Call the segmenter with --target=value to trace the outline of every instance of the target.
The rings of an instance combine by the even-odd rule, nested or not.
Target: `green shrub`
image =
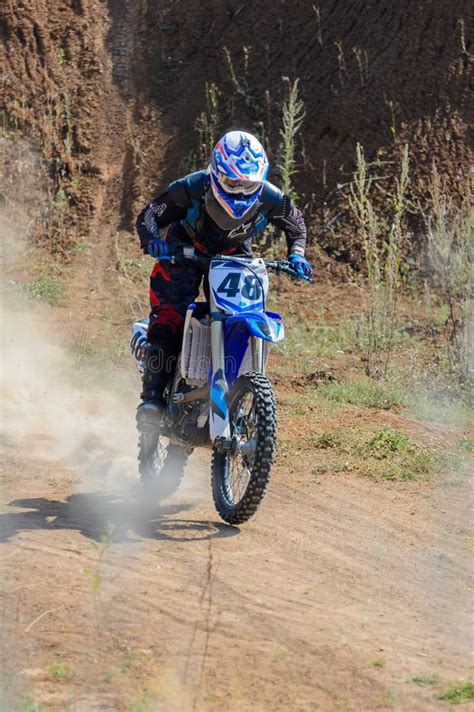
[[[454,686],[447,689],[437,698],[441,700],[447,700],[453,704],[457,704],[469,701],[474,699],[474,681],[463,681]]]
[[[390,386],[369,378],[366,378],[355,381],[349,382],[336,382],[324,383],[319,387],[318,392],[322,397],[338,402],[344,402],[359,406],[389,410],[396,408],[404,404],[405,397],[401,389],[397,386]]]

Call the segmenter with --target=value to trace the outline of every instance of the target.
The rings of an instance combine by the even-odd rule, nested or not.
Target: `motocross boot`
[[[142,381],[143,389],[141,395],[142,401],[137,409],[136,415],[137,429],[143,432],[154,432],[158,429],[164,413],[166,405],[163,396],[164,390],[176,364],[176,356],[167,348],[155,343],[149,343],[145,360],[145,368]]]

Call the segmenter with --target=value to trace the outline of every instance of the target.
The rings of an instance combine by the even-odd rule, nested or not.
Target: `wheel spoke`
[[[238,451],[232,455],[228,456],[226,483],[227,494],[230,502],[234,505],[238,504],[244,496],[250,482],[256,442],[255,403],[255,396],[251,390],[247,390],[236,404],[233,419],[233,432],[240,440],[243,447],[250,445],[243,453]]]

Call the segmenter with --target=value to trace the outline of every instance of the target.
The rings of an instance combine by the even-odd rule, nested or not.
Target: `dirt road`
[[[2,569],[2,654],[5,709],[178,711],[199,710],[299,710],[438,710],[450,705],[436,699],[440,688],[411,681],[416,676],[452,681],[469,675],[470,632],[469,604],[468,505],[465,484],[458,478],[436,484],[380,484],[343,474],[318,480],[304,472],[288,472],[282,462],[275,470],[267,496],[256,518],[239,530],[220,525],[210,499],[207,455],[192,458],[180,495],[159,507],[139,502],[131,471],[104,487],[100,480],[58,463],[29,457],[29,442],[14,443],[6,437],[2,448],[6,465],[2,478],[1,553]]]

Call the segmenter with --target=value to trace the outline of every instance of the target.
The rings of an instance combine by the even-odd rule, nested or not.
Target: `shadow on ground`
[[[173,516],[192,508],[191,504],[184,503],[164,505],[145,502],[141,499],[90,492],[72,494],[63,501],[42,498],[20,499],[11,501],[8,506],[27,509],[25,512],[8,512],[0,515],[0,542],[5,542],[21,532],[42,530],[51,531],[61,529],[78,531],[87,538],[99,543],[104,535],[109,536],[114,543],[133,543],[140,539],[169,540],[180,542],[189,542],[233,536],[239,533],[239,529],[208,520],[181,519]]]

